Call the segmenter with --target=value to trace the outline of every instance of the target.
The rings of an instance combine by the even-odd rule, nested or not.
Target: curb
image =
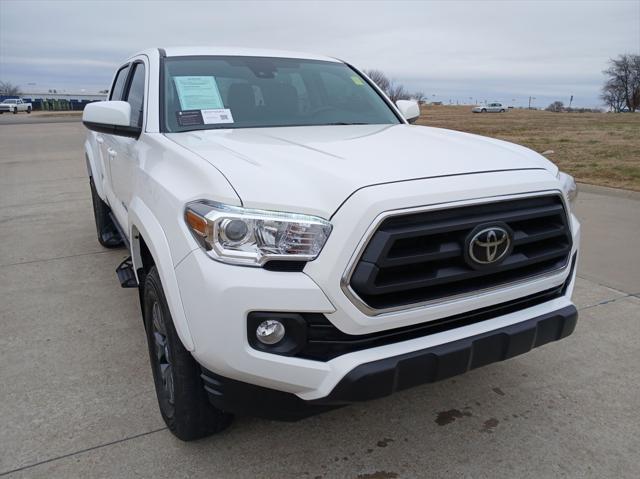
[[[619,188],[615,188],[603,186],[599,186],[591,184],[585,183],[578,183],[578,191],[588,193],[602,195],[635,200],[640,202],[640,192]]]

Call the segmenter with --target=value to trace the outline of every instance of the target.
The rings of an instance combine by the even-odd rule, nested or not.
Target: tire
[[[98,196],[92,177],[90,177],[90,186],[98,241],[103,246],[107,248],[117,248],[123,246],[123,241],[113,221],[109,215],[110,211],[109,206]]]
[[[481,108],[481,113],[486,113],[487,111],[484,107],[482,110]]]
[[[28,107],[27,112],[27,114],[30,114],[32,110],[31,107]]]
[[[501,108],[500,113],[504,113],[505,111],[506,110],[502,109]]]
[[[17,114],[18,110],[17,111],[17,106],[15,109],[14,107],[13,114]]]
[[[154,265],[145,277],[143,289],[143,312],[150,359],[158,402],[162,418],[171,432],[180,439],[186,441],[194,440],[220,432],[231,424],[233,416],[216,408],[209,402],[200,373],[200,368],[192,356],[184,347],[177,334],[170,314],[156,267]]]

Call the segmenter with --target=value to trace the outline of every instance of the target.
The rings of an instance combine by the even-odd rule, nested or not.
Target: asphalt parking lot
[[[581,315],[575,335],[526,354],[440,383],[423,386],[378,401],[351,406],[293,424],[239,417],[227,432],[193,443],[181,443],[166,430],[157,409],[136,292],[120,288],[114,271],[127,252],[102,249],[96,239],[82,147],[83,128],[78,121],[46,123],[30,120],[28,124],[0,124],[0,468],[0,475],[12,478],[137,477],[196,477],[353,478],[478,477],[496,478],[597,477],[636,478],[640,466],[640,194],[584,186],[576,209],[583,223],[583,248],[575,297]]]

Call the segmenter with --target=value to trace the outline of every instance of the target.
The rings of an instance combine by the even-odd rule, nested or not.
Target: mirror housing
[[[395,103],[400,112],[403,116],[409,123],[413,123],[419,118],[420,114],[420,108],[418,102],[411,100],[399,100]]]
[[[83,123],[85,127],[93,131],[114,135],[136,138],[140,136],[142,128],[130,125],[131,119],[131,107],[128,102],[120,101],[102,101],[88,104],[83,111]]]

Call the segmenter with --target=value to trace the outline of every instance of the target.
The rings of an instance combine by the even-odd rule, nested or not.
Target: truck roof
[[[334,62],[341,62],[338,59],[322,55],[294,51],[263,49],[236,47],[195,46],[177,46],[173,47],[164,47],[167,57],[182,56],[250,56],[265,57],[288,58],[307,59]],[[137,53],[133,56],[144,54],[148,55],[157,53],[159,49],[148,49]]]

